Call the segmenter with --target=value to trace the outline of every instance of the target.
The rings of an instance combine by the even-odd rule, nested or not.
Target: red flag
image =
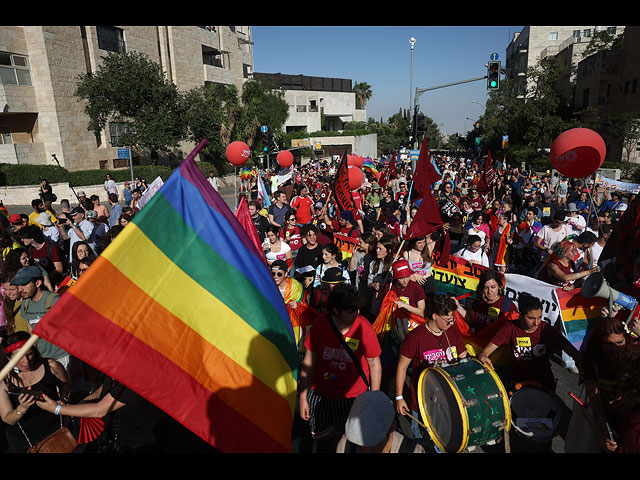
[[[241,200],[235,213],[236,218],[242,226],[255,246],[258,252],[262,253],[261,257],[266,265],[266,259],[263,252],[262,245],[255,226],[249,212],[247,203],[244,197]]]
[[[483,174],[477,186],[478,190],[481,195],[487,195],[490,191],[493,184],[495,180],[495,172],[492,166],[492,158],[490,152],[488,152],[487,160],[486,160]]]
[[[396,154],[395,150],[394,150],[391,162],[389,164],[378,176],[378,181],[381,188],[383,188],[389,183],[391,174],[396,175],[396,171],[395,167],[396,163],[395,158]],[[391,170],[393,167],[393,171]]]
[[[339,211],[352,210],[353,208],[353,201],[349,181],[347,155],[345,151],[338,169],[333,187],[333,194]]]
[[[431,192],[431,187],[433,184],[441,179],[441,175],[436,170],[430,158],[425,135],[422,144],[419,156],[413,178],[413,189],[418,193],[420,198],[424,198],[428,192]]]

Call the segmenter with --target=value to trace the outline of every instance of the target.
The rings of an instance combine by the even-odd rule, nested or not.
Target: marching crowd
[[[638,452],[639,398],[633,368],[640,358],[635,323],[626,329],[627,310],[604,308],[582,351],[577,351],[564,335],[543,320],[541,300],[525,293],[514,302],[504,294],[505,274],[517,272],[569,291],[581,287],[586,277],[599,271],[598,258],[633,197],[626,199],[619,191],[609,191],[589,179],[566,179],[554,172],[532,172],[499,164],[489,188],[482,182],[485,159],[460,152],[433,156],[440,178],[431,188],[443,222],[438,229],[420,237],[408,235],[423,200],[413,188],[413,171],[409,164],[398,162],[393,176],[384,176],[388,161],[363,169],[365,179],[351,193],[353,207],[339,210],[333,188],[340,162],[322,161],[295,168],[291,179],[280,185],[275,171],[243,180],[238,202],[244,197],[274,281],[291,316],[300,357],[299,399],[294,428],[303,437],[299,451],[328,452],[442,452],[442,447],[430,439],[422,419],[417,391],[420,374],[429,366],[459,362],[474,356],[492,370],[499,349],[510,359],[505,368],[495,367],[509,392],[523,384],[535,385],[553,396],[556,386],[550,359],[561,351],[573,358],[593,413],[595,436],[602,452]],[[30,215],[6,214],[0,229],[2,322],[4,364],[27,340],[33,327],[138,212],[137,204],[147,185],[140,178],[121,193],[108,175],[104,186],[108,206],[78,191],[76,206],[61,199],[59,212],[52,208],[57,199],[45,179]],[[25,452],[73,419],[100,419],[106,423],[93,451],[157,451],[159,425],[164,425],[165,438],[182,430],[152,405],[121,384],[41,338],[0,384],[0,415],[5,432],[1,451]],[[451,257],[484,267],[473,296],[463,300],[439,291],[433,272],[447,238]],[[460,325],[474,333],[490,332],[482,351],[469,353]],[[631,278],[621,274],[615,288],[633,296],[640,271],[632,268]],[[380,321],[386,311],[393,311],[398,334],[380,336]],[[398,427],[401,415],[410,420],[411,435]],[[72,423],[76,436],[83,422]],[[209,182],[219,190],[213,174]]]
[[[622,373],[629,373],[629,358],[637,349],[637,335],[623,323],[629,311],[604,309],[584,351],[579,352],[560,331],[542,320],[542,300],[523,292],[515,303],[504,294],[505,273],[523,274],[566,290],[580,288],[586,277],[601,270],[597,262],[607,241],[635,195],[626,199],[620,191],[610,191],[590,179],[567,179],[555,172],[535,172],[498,164],[494,181],[483,189],[484,158],[463,154],[434,154],[433,161],[440,178],[431,188],[443,220],[441,228],[424,236],[407,235],[422,200],[413,189],[412,166],[398,162],[395,175],[384,177],[385,162],[377,163],[377,169],[363,168],[365,175],[359,188],[352,190],[353,209],[339,210],[332,195],[339,162],[322,162],[296,168],[292,180],[260,193],[256,176],[246,181],[239,198],[244,196],[275,281],[282,294],[296,328],[301,365],[299,388],[299,411],[303,431],[310,431],[310,451],[398,451],[402,442],[412,442],[408,450],[439,452],[442,447],[430,440],[420,413],[417,391],[420,374],[429,365],[454,363],[470,357],[459,327],[488,335],[484,349],[473,355],[490,368],[497,349],[511,358],[505,367],[496,369],[509,393],[524,385],[533,385],[553,396],[557,386],[549,359],[562,352],[576,362],[569,370],[581,377],[594,418],[594,435],[603,452],[638,451],[636,420],[637,398],[629,385],[621,391]],[[451,257],[484,267],[475,295],[463,301],[439,291],[432,270],[443,250],[437,247],[448,236]],[[388,301],[392,303],[401,334],[381,336],[379,326]],[[404,437],[396,426],[400,414],[411,420],[411,435]],[[632,287],[636,279],[621,278],[617,288]],[[264,184],[270,187],[278,175],[264,176]]]

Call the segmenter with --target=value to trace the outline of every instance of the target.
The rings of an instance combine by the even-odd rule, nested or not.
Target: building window
[[[115,27],[103,26],[97,26],[96,30],[98,41],[98,47],[103,50],[111,51],[119,53],[126,53],[126,48],[124,38],[124,30]]]
[[[591,35],[591,29],[585,29],[583,32],[583,36],[586,37],[590,37]]]
[[[111,146],[125,146],[121,142],[121,137],[126,131],[126,123],[122,122],[112,121],[114,122],[109,122],[109,126],[110,140]]]
[[[629,81],[628,81],[624,83],[624,93],[625,95],[629,93]]]
[[[29,66],[28,57],[22,55],[18,55],[5,52],[0,52],[0,83],[6,85],[11,85],[32,86]]]
[[[307,109],[306,105],[297,105],[296,110],[298,112],[306,112],[307,110]]]
[[[549,35],[549,40],[552,41],[557,41],[558,37],[558,32],[550,32]]]
[[[607,33],[612,34],[610,35],[615,35],[616,33],[616,28],[615,26],[613,27],[607,27]]]
[[[318,112],[318,106],[316,100],[310,100],[309,107],[309,112]]]
[[[574,30],[573,32],[573,36],[574,38],[578,38],[582,35],[580,35],[580,30]]]
[[[0,126],[0,144],[13,144],[13,141],[11,133],[9,128],[4,126]]]
[[[223,61],[222,54],[219,50],[209,47],[203,45],[202,48],[203,64],[223,68]]]
[[[636,79],[635,78],[632,82],[631,89],[631,93],[635,94],[636,93],[638,80]]]
[[[243,74],[244,78],[252,78],[253,76],[252,66],[249,64],[243,64]]]

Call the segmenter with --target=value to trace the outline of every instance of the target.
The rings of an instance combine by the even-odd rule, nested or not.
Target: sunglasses
[[[451,318],[451,317],[449,318],[443,317],[439,315],[437,315],[440,319],[444,320],[447,325],[452,325],[454,322],[455,324],[455,317]]]
[[[272,276],[277,277],[282,277],[286,274],[284,272],[280,271],[273,271],[271,272]]]

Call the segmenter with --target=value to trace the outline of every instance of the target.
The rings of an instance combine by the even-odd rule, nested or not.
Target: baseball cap
[[[392,265],[393,271],[393,279],[398,279],[407,277],[412,275],[413,273],[411,269],[408,260],[402,259],[397,261]]]
[[[271,263],[270,268],[271,269],[277,268],[282,270],[285,272],[289,271],[288,270],[288,266],[285,260],[276,260],[275,261]]]
[[[89,219],[96,219],[98,218],[98,214],[96,211],[92,210],[87,210],[85,213],[86,218]]]
[[[11,282],[12,285],[26,285],[31,281],[36,279],[43,278],[43,274],[41,268],[37,266],[28,266],[20,268],[16,274],[14,278]]]
[[[85,214],[85,210],[83,208],[79,207],[75,207],[75,208],[71,210],[70,215],[72,217],[78,214]]]
[[[86,193],[83,191],[78,191],[78,197],[86,197]]]
[[[9,222],[14,225],[18,225],[22,223],[22,217],[18,214],[13,214],[9,216]]]
[[[389,433],[395,417],[395,410],[388,396],[380,390],[374,391],[366,391],[360,395],[355,399],[345,424],[345,431],[347,439],[358,446],[371,447],[375,446],[381,443]]]

